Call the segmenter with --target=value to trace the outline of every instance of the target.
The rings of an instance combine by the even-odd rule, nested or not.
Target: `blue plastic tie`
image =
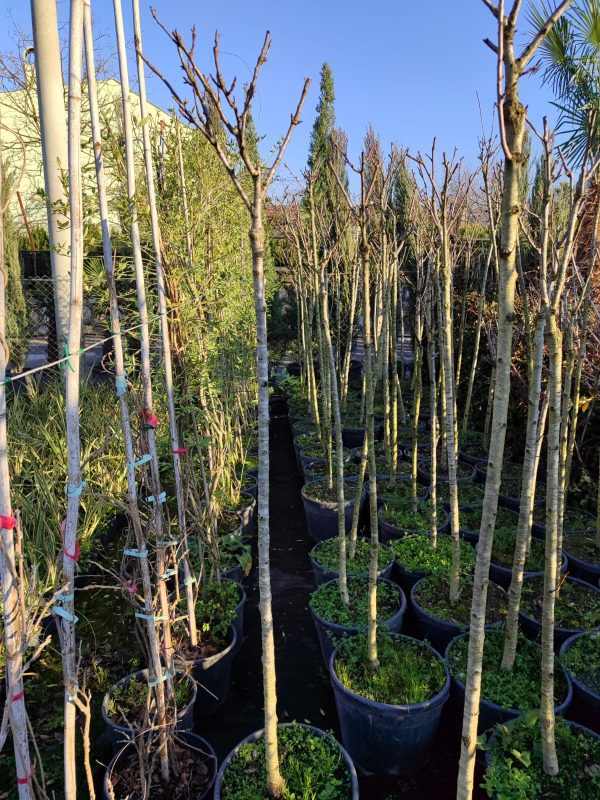
[[[146,614],[142,612],[135,612],[135,617],[139,619],[156,622],[162,622],[167,621],[168,618],[164,616],[156,616],[153,614]]]
[[[137,459],[132,462],[128,462],[128,467],[134,468],[142,465],[151,461],[152,459],[151,454],[144,454]]]
[[[87,485],[87,481],[81,481],[78,486],[74,487],[67,485],[66,489],[66,493],[68,497],[76,497],[80,496]]]
[[[173,677],[172,673],[167,671],[161,676],[155,680],[148,683],[148,688],[152,688],[165,681]]]
[[[161,504],[166,502],[167,496],[165,491],[164,491],[159,494],[157,499],[154,495],[152,495],[148,496],[147,501],[152,503],[157,502]]]
[[[156,544],[163,547],[178,546],[179,542],[176,540],[157,540]]]
[[[124,555],[128,556],[143,559],[148,557],[148,550],[141,551],[136,548],[131,549],[124,549]]]
[[[165,580],[177,574],[177,570],[174,568],[169,568],[171,569],[167,569],[161,576],[160,575],[161,579]]]
[[[74,593],[72,593],[68,595],[60,594],[57,595],[57,599],[61,601],[62,602],[69,602],[74,600]]]
[[[126,394],[128,389],[126,377],[125,378],[126,373],[122,375],[117,375],[115,379],[115,384],[116,394],[118,398]]]
[[[79,618],[71,614],[63,608],[59,606],[54,606],[52,610],[53,613],[69,622],[77,623]]]

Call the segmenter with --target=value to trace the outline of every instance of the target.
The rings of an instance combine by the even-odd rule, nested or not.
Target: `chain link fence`
[[[51,276],[50,252],[42,252],[21,251],[22,283],[26,309],[27,353],[24,366],[25,370],[36,368],[55,360],[63,355],[64,342],[57,342],[54,297],[55,282]],[[99,310],[89,296],[84,295],[82,347],[88,347],[98,341],[98,346],[86,352],[83,366],[85,374],[100,365],[107,346],[100,343],[108,334],[106,315]],[[68,293],[68,280],[65,288]]]

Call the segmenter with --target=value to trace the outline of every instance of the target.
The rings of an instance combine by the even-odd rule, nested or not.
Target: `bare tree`
[[[298,104],[271,164],[265,167],[252,144],[250,131],[251,109],[260,71],[266,62],[271,45],[271,35],[267,32],[250,81],[244,89],[241,108],[235,98],[236,79],[227,84],[222,73],[219,52],[219,37],[216,33],[213,51],[215,74],[210,76],[199,67],[195,59],[196,30],[192,30],[191,44],[187,45],[176,29],[170,33],[153,12],[154,18],[176,48],[185,79],[192,92],[191,102],[183,97],[160,71],[145,58],[149,66],[167,86],[183,119],[202,133],[213,147],[247,208],[251,222],[249,234],[252,252],[257,343],[259,477],[258,482],[258,531],[260,608],[262,633],[267,789],[273,797],[281,797],[284,786],[279,764],[277,737],[276,682],[270,578],[269,493],[269,380],[264,266],[265,240],[263,216],[266,193],[279,167],[295,127],[300,123],[300,115],[310,83],[309,79],[305,80]],[[221,125],[237,144],[237,153],[231,152],[221,134]],[[239,171],[237,155],[241,160],[246,172]]]
[[[514,0],[510,12],[506,16],[504,0],[495,5],[491,0],[482,0],[497,21],[497,41],[485,40],[497,57],[497,99],[500,136],[504,157],[503,193],[501,210],[498,288],[498,329],[493,410],[487,474],[476,563],[471,615],[460,762],[457,786],[457,800],[469,800],[472,796],[480,697],[488,583],[495,522],[497,511],[509,403],[515,287],[517,276],[516,260],[520,218],[522,207],[520,184],[524,155],[523,148],[526,124],[526,110],[519,98],[519,81],[543,40],[573,0],[563,0],[524,48],[518,56],[515,50],[515,38],[517,22],[523,0]]]

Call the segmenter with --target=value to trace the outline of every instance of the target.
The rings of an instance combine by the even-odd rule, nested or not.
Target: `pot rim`
[[[126,675],[114,683],[103,696],[101,706],[101,713],[104,723],[112,729],[130,735],[133,730],[139,733],[146,731],[138,726],[124,726],[112,720],[109,715],[106,709],[107,699],[113,692],[116,687],[124,684],[134,678],[141,677],[147,677],[149,674],[149,668],[142,668]],[[192,695],[189,701],[185,705],[178,709],[176,721],[183,717],[188,709],[195,703],[197,696],[197,683],[191,675],[183,672],[180,670],[176,670],[176,676],[180,676],[188,679],[192,686]]]
[[[334,670],[334,662],[337,650],[333,650],[329,660],[329,674],[334,690],[337,689],[348,695],[354,700],[374,709],[381,710],[392,709],[405,712],[427,710],[445,700],[449,694],[450,688],[450,674],[446,663],[442,655],[427,642],[403,634],[390,632],[389,635],[395,638],[400,638],[412,641],[431,651],[435,657],[439,659],[445,669],[445,681],[441,689],[429,700],[414,704],[391,704],[370,700],[354,692],[341,683]]]
[[[338,740],[331,734],[309,723],[290,722],[288,723],[278,723],[278,729],[284,727],[301,727],[309,729],[314,733],[324,737],[335,743],[339,747],[350,776],[353,800],[358,799],[359,795],[359,790],[357,774],[352,760],[348,752]],[[214,791],[215,797],[220,797],[225,773],[229,765],[238,752],[242,745],[256,741],[264,736],[265,729],[263,728],[250,734],[237,744],[227,755],[221,765],[216,775],[214,782]]]
[[[569,639],[574,633],[585,632],[589,630],[593,630],[599,626],[590,629],[565,627],[555,624],[554,625],[554,632],[565,633],[569,632]],[[575,582],[596,591],[597,594],[600,595],[600,587],[598,587],[581,579],[568,575],[565,580]],[[541,628],[542,624],[541,621],[521,610],[521,606],[519,609],[519,615],[528,621],[533,623],[537,626]]]
[[[557,662],[558,668],[562,671],[567,687],[566,697],[561,703],[555,704],[554,709],[555,713],[560,713],[566,710],[571,703],[573,695],[572,679],[565,668],[561,664]],[[459,687],[464,692],[466,688],[464,682],[451,672],[449,655],[451,647],[460,639],[465,639],[470,636],[470,632],[468,631],[457,636],[448,643],[445,650],[444,657],[448,666],[449,671],[451,678]],[[502,711],[515,714],[517,717],[525,712],[521,710],[501,705],[488,699],[481,692],[480,702],[484,702],[495,711]]]
[[[399,592],[400,602],[400,607],[389,617],[377,623],[384,624],[405,613],[407,606],[407,599],[405,594],[401,587],[393,581],[387,578],[378,578],[378,582],[385,582],[392,585]],[[343,631],[350,632],[354,631],[358,632],[367,628],[367,625],[361,626],[352,626],[342,625],[328,620],[323,617],[311,607],[309,602],[309,607],[312,615],[318,621],[329,627]],[[329,585],[340,579],[334,578],[318,586],[313,593],[325,586]],[[360,578],[360,575],[354,575],[353,578]]]
[[[210,763],[213,765],[212,772],[212,777],[199,800],[203,797],[207,798],[212,797],[212,791],[216,780],[218,769],[218,760],[213,747],[205,738],[192,731],[180,731],[175,734],[184,740],[192,736],[195,740],[200,740],[207,752],[207,756],[206,763]],[[108,789],[108,782],[118,760],[128,748],[132,746],[132,742],[127,742],[111,759],[105,770],[103,781],[103,789],[105,797],[110,797]],[[157,735],[155,731],[148,731],[143,734],[144,736]],[[190,749],[199,749],[193,747]]]

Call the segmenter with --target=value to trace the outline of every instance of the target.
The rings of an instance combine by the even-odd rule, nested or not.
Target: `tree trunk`
[[[518,81],[520,77],[520,68],[514,58],[514,28],[501,21],[504,27],[505,65],[506,71],[502,110],[507,143],[511,157],[506,156],[504,166],[500,237],[498,297],[498,327],[494,398],[487,475],[477,553],[470,624],[470,629],[460,761],[456,800],[469,800],[472,796],[480,696],[489,570],[502,468],[510,389],[510,379],[515,287],[517,277],[516,256],[521,209],[520,184],[523,139],[525,130],[526,112],[518,97]]]
[[[259,469],[258,480],[258,556],[262,653],[265,723],[265,735],[267,786],[269,793],[276,798],[282,796],[284,785],[279,763],[277,728],[277,703],[275,657],[270,575],[269,486],[269,382],[264,262],[263,197],[259,186],[255,185],[252,209],[252,226],[249,234],[252,251],[257,342],[258,426]]]
[[[62,557],[63,593],[58,597],[62,604],[53,609],[58,616],[63,666],[64,694],[64,764],[65,800],[75,800],[77,794],[76,779],[76,699],[78,691],[76,653],[74,586],[75,563],[78,557],[77,533],[80,496],[84,486],[81,475],[79,413],[80,357],[83,299],[83,220],[81,174],[81,96],[83,17],[83,0],[71,0],[70,13],[69,58],[68,166],[69,172],[70,240],[70,307],[67,350],[65,397],[68,476],[67,481],[67,510],[64,528],[64,544]]]

